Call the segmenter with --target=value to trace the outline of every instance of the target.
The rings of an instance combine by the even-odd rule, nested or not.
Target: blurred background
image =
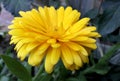
[[[108,54],[109,55],[105,57],[108,57],[107,60],[109,62],[105,67],[103,64],[98,66],[97,69],[95,67],[94,71],[91,72],[87,74],[83,77],[81,77],[86,79],[81,79],[74,78],[78,75],[71,77],[75,77],[72,79],[67,79],[64,81],[90,81],[98,79],[96,80],[99,81],[120,81],[120,51],[118,47],[113,49],[116,49],[114,50],[110,48],[112,47],[120,42],[120,0],[0,0],[0,54],[5,54],[12,57],[16,58],[16,53],[14,50],[14,45],[9,45],[10,37],[8,34],[8,25],[10,25],[12,20],[15,18],[13,17],[19,16],[19,13],[18,12],[22,10],[23,11],[32,10],[30,9],[36,8],[36,9],[40,6],[54,6],[56,9],[60,7],[60,6],[64,6],[65,7],[70,6],[74,9],[76,9],[80,12],[82,13],[81,19],[83,17],[90,17],[91,19],[90,24],[95,26],[97,27],[97,31],[103,36],[99,39],[97,39],[97,43],[98,47],[97,50],[96,50],[92,52],[92,56],[89,57],[95,60],[90,60],[91,64],[89,64],[88,68],[93,64],[99,62],[97,61],[106,55],[104,54]],[[10,72],[5,64],[1,58],[0,61],[0,81],[21,81],[14,75]],[[27,62],[22,62],[22,63],[28,70],[33,76],[37,72],[37,68],[33,73],[32,71],[32,67],[27,64]]]

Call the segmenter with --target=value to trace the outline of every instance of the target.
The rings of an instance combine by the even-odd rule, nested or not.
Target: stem
[[[98,51],[100,52],[100,56],[103,57],[104,54],[103,53],[102,49],[100,45],[100,41],[101,40],[97,39],[98,43],[97,41]]]
[[[33,79],[33,81],[39,80],[38,79],[39,77],[43,71],[44,65],[42,64],[39,69],[37,73]]]

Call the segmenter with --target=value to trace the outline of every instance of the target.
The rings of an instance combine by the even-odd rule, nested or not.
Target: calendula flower
[[[10,44],[16,44],[15,49],[18,52],[17,55],[21,60],[24,60],[28,55],[28,63],[33,66],[35,66],[39,65],[42,61],[44,58],[45,60],[45,68],[46,72],[50,73],[52,72],[54,67],[58,62],[61,59],[65,67],[70,70],[77,70],[84,65],[82,64],[84,63],[88,63],[89,59],[88,58],[89,53],[92,49],[96,49],[96,42],[95,38],[100,37],[100,34],[96,32],[96,27],[92,26],[91,27],[88,23],[90,19],[91,18],[83,18],[79,20],[79,18],[81,14],[77,10],[73,10],[71,7],[67,7],[65,10],[64,7],[60,7],[59,9],[55,9],[54,7],[43,7],[45,8],[39,7],[38,10],[34,9],[33,10],[24,12],[22,11],[19,12],[21,16],[22,17],[15,17],[12,23],[9,27],[10,30],[9,33],[12,36]]]

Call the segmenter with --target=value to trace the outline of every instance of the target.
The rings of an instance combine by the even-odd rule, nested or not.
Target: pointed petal
[[[88,38],[87,40],[83,41],[80,42],[82,43],[95,43],[96,41],[96,40],[92,38]]]
[[[87,25],[90,19],[91,18],[83,18],[80,20],[72,26],[69,30],[69,32],[74,33],[79,31]]]
[[[80,36],[76,37],[70,40],[73,41],[84,41],[88,39],[88,37],[86,36]]]
[[[88,56],[84,56],[83,54],[79,53],[79,54],[81,58],[83,63],[89,63],[89,61]]]
[[[65,68],[69,69],[70,65],[71,64],[68,64],[65,60],[63,56],[61,56],[62,61],[65,67]]]
[[[50,23],[50,26],[55,27],[57,26],[57,13],[54,7],[50,7],[49,10]]]
[[[24,30],[20,29],[16,29],[9,31],[9,34],[15,36],[23,36],[25,32]]]
[[[76,50],[74,51],[79,51],[81,47],[80,46],[78,43],[72,42],[67,42],[66,45],[71,49]]]
[[[44,26],[47,30],[48,27],[48,23],[46,23],[50,20],[47,20],[46,14],[47,12],[41,7],[38,8],[40,16],[41,17],[43,21],[45,26]]]
[[[72,63],[73,65],[73,58],[70,50],[67,46],[63,45],[62,47],[61,45],[62,56],[66,62],[66,63],[71,65]]]
[[[73,51],[72,52],[72,53],[75,65],[81,67],[83,65],[82,60],[78,53],[79,52]]]
[[[92,49],[96,49],[97,47],[98,46],[94,43],[78,43],[81,45]]]
[[[96,32],[92,32],[88,35],[86,36],[95,37],[100,37],[102,36],[98,33]]]
[[[82,46],[80,46],[80,51],[79,52],[84,55],[87,56],[88,56],[88,53],[86,49]]]
[[[60,48],[52,48],[51,57],[51,62],[54,66],[59,60],[61,55],[61,51]]]
[[[51,59],[52,51],[51,49],[48,49],[48,51],[46,55],[45,62],[45,68],[46,72],[51,73],[53,70],[54,65],[51,63]]]
[[[27,51],[31,51],[35,48],[40,45],[38,42],[32,42],[34,43],[29,43],[26,48]]]
[[[86,35],[86,36],[90,34],[91,32],[96,30],[96,27],[92,26],[91,27],[87,27],[83,29],[79,32],[75,33],[78,35],[83,36],[81,35]]]
[[[62,27],[63,20],[64,16],[64,7],[60,7],[57,11],[58,19],[57,17],[58,25],[59,28]]]
[[[44,43],[42,44],[38,47],[37,46],[38,50],[39,51],[35,51],[40,55],[42,54],[48,49],[49,45],[48,43]]]
[[[37,51],[38,50],[33,50],[30,54],[30,55],[28,59],[28,63],[33,66],[36,66],[40,64],[43,59],[45,55],[46,54],[41,54],[40,56]]]
[[[77,10],[73,10],[69,15],[70,16],[65,17],[63,21],[63,27],[65,30],[69,30],[67,29],[75,22],[79,19],[80,14]]]
[[[29,53],[26,49],[25,51],[27,45],[22,45],[19,50],[17,55],[18,59],[19,57],[21,61],[22,60],[23,61],[28,54]]]

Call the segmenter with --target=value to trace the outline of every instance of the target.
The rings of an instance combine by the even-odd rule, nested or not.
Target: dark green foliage
[[[92,19],[96,18],[98,16],[99,10],[97,9],[92,9],[88,11],[84,16],[86,17],[90,17]]]
[[[68,5],[73,7],[71,8],[77,9],[79,12],[81,9],[81,0],[66,0],[67,4]]]
[[[15,59],[10,57],[11,56],[1,55],[0,57],[2,58],[11,72],[19,78],[24,81],[32,81],[32,79],[26,68],[19,62]]]
[[[120,25],[119,21],[120,23],[120,6],[114,6],[116,7],[112,8],[113,9],[109,11],[109,8],[108,11],[106,11],[108,10],[104,11],[104,13],[101,18],[101,20],[98,26],[98,30],[102,35],[106,35],[111,33],[117,29]],[[102,22],[102,23],[101,24],[101,22]]]
[[[54,6],[55,8],[59,8],[60,4],[60,1],[58,0],[49,0],[49,6]]]
[[[26,61],[26,59],[22,64],[18,61],[10,56],[11,52],[13,57],[13,48],[9,48],[11,49],[5,51],[5,54],[7,55],[1,55],[0,62],[0,81],[96,81],[97,78],[97,81],[120,81],[120,55],[118,50],[120,49],[120,28],[120,0],[104,0],[101,4],[99,8],[94,8],[85,13],[86,10],[82,10],[82,0],[64,0],[66,1],[66,5],[63,6],[68,6],[68,5],[73,7],[73,9],[76,9],[81,12],[84,12],[81,17],[89,17],[91,18],[90,25],[95,25],[97,28],[97,30],[102,36],[99,43],[101,43],[105,45],[104,47],[101,47],[103,52],[103,58],[99,53],[99,57],[95,58],[94,57],[93,53],[91,56],[90,54],[90,63],[85,65],[78,70],[73,72],[66,69],[61,61],[54,67],[54,71],[50,74],[47,74],[44,69],[44,64],[39,65],[41,66],[35,67],[34,67],[33,71],[35,74],[35,76],[31,77],[32,73],[30,76],[31,70],[31,66],[28,65]],[[61,1],[59,0],[35,0],[0,0],[0,4],[2,2],[6,10],[7,10],[13,14],[14,16],[18,16],[19,14],[17,13],[21,10],[25,11],[28,10],[32,9],[33,5],[32,5],[33,3],[36,8],[39,6],[53,6],[56,8],[57,8],[61,5]],[[103,49],[108,45],[111,47],[106,50],[107,49]],[[0,42],[1,42],[4,36],[1,35]],[[39,3],[40,1],[41,5],[37,4]],[[38,2],[36,5],[35,1]],[[11,72],[8,71],[10,70]]]
[[[103,2],[101,6],[100,6],[101,8],[98,9],[92,9],[88,11],[87,13],[84,15],[85,17],[90,17],[91,19],[91,23],[96,26],[99,32],[102,36],[104,38],[104,37],[106,38],[106,37],[108,38],[107,36],[112,33],[115,32],[116,30],[119,29],[120,26],[120,23],[119,22],[120,22],[120,15],[119,15],[120,14],[120,2],[111,2],[108,0]],[[111,39],[111,40],[109,40],[110,42],[111,40],[113,41],[112,38],[114,37],[112,36],[112,38],[110,38],[111,36],[109,36],[109,39]],[[102,8],[103,9],[103,12],[100,11],[100,10]],[[114,1],[114,0],[111,0],[111,1]],[[100,12],[101,12],[101,13]]]
[[[2,1],[5,8],[9,11],[15,16],[16,16],[20,15],[17,13],[21,10],[24,11],[32,9],[30,8],[31,4],[31,1],[33,0],[4,0]]]

